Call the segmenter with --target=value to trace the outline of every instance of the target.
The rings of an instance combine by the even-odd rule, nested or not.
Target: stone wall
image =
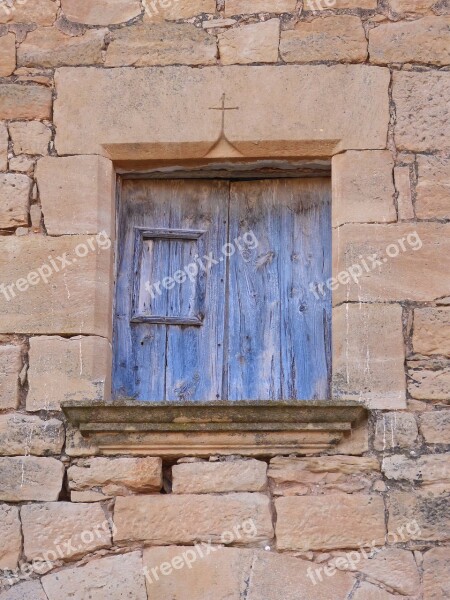
[[[195,0],[163,0],[144,3],[139,0],[13,0],[0,3],[0,263],[3,284],[15,283],[14,289],[0,288],[0,600],[119,599],[241,599],[258,600],[310,598],[368,600],[440,600],[450,597],[449,460],[450,414],[446,408],[450,395],[450,288],[448,282],[450,197],[449,88],[450,9],[444,0],[304,0]],[[402,239],[411,245],[374,278],[342,284],[335,292],[334,339],[347,347],[347,360],[333,364],[336,389],[343,398],[376,399],[368,420],[328,456],[278,457],[268,460],[211,457],[208,462],[185,458],[178,464],[163,463],[159,457],[103,458],[62,418],[61,399],[104,398],[110,354],[109,279],[97,277],[99,264],[106,274],[111,264],[106,237],[112,234],[112,218],[99,203],[100,194],[111,195],[114,183],[109,161],[91,151],[97,137],[77,136],[79,113],[53,124],[55,92],[55,69],[95,67],[114,79],[114,67],[192,68],[192,77],[221,65],[269,65],[282,71],[288,65],[323,65],[335,79],[325,103],[341,105],[346,83],[343,65],[360,64],[390,84],[374,88],[365,70],[360,77],[380,96],[366,100],[381,112],[366,115],[367,132],[376,132],[376,145],[364,146],[364,135],[353,130],[351,109],[329,114],[330,127],[341,129],[345,114],[348,142],[333,158],[333,225],[339,229],[335,273],[344,273],[361,253],[366,256]],[[83,266],[56,269],[51,261],[66,254],[69,261],[85,255]],[[302,117],[316,131],[315,102],[305,102]],[[103,99],[95,97],[90,108],[100,123]],[[57,76],[72,78],[71,95],[82,94],[71,70]],[[68,156],[71,143],[92,156]],[[367,325],[383,335],[368,338]],[[254,128],[264,118],[255,108]],[[423,245],[414,252],[418,237]]]

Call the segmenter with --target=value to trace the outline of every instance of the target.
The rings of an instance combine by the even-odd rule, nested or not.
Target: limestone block
[[[366,581],[363,581],[360,586],[355,592],[353,599],[356,600],[397,600],[399,596],[396,596],[388,592],[384,589],[370,583]]]
[[[51,502],[45,503],[25,505],[21,507],[21,517],[24,540],[24,553],[28,561],[37,560],[45,561],[48,557],[50,562],[62,559],[76,558],[102,548],[107,548],[111,546],[111,535],[110,526],[101,505],[89,503]]]
[[[49,88],[38,85],[5,84],[0,84],[0,119],[48,119],[51,117],[52,97],[52,92]]]
[[[450,363],[447,361],[443,362],[439,361],[430,362],[417,360],[419,361],[408,361],[408,390],[412,397],[418,400],[438,400],[449,401],[450,379]]]
[[[389,0],[389,4],[391,8],[395,13],[400,14],[408,13],[419,14],[429,12],[432,6],[436,4],[436,0]]]
[[[0,332],[32,333],[89,334],[111,337],[112,258],[111,241],[100,234],[96,236],[66,236],[56,237],[44,236],[4,237],[0,239],[0,268],[4,285],[0,305]]]
[[[450,71],[437,71],[417,72],[395,71],[393,77],[393,98],[396,108],[396,123],[394,132],[397,149],[421,152],[431,150],[450,150],[450,136],[448,114],[448,106],[450,102]]]
[[[9,344],[0,346],[0,371],[3,375],[0,379],[0,409],[18,408],[19,402],[19,374],[22,368],[22,363],[21,350],[19,346]]]
[[[21,554],[22,544],[21,525],[19,517],[19,510],[17,507],[0,504],[0,538],[2,542],[0,548],[0,569],[6,569],[13,570],[17,568],[19,559]]]
[[[243,460],[220,462],[197,462],[174,465],[172,469],[173,485],[172,489],[173,493],[188,494],[220,493],[225,492],[256,492],[263,491],[267,486],[267,464],[258,460]]]
[[[276,3],[272,0],[225,0],[225,16],[260,13],[291,13],[295,11],[296,5],[296,0],[276,0]]]
[[[423,455],[418,458],[411,459],[401,455],[390,456],[383,459],[382,469],[386,478],[398,481],[403,480],[414,483],[419,483],[425,486],[433,484],[444,484],[450,491],[450,454],[440,454],[436,455]],[[439,488],[443,489],[444,485]]]
[[[170,20],[189,19],[193,17],[204,13],[208,14],[216,13],[216,0],[185,0],[181,1],[177,0],[169,3],[163,2],[147,2],[143,5],[145,10],[144,17],[144,23],[151,21],[156,22],[164,20]]]
[[[141,5],[139,0],[110,0],[106,2],[103,0],[62,0],[61,5],[64,16],[70,21],[90,25],[110,25],[124,23],[136,17],[141,14]]]
[[[398,192],[397,202],[398,218],[401,221],[414,219],[414,210],[412,202],[411,184],[410,171],[409,167],[396,167],[394,170],[395,187]]]
[[[449,199],[450,191],[450,159],[438,156],[419,155],[417,158],[418,172],[418,181],[416,189],[416,205],[415,203],[417,217],[421,219],[446,219],[450,218],[450,203]]]
[[[440,411],[426,412],[419,416],[420,430],[426,442],[432,444],[450,444],[450,410],[438,410]]]
[[[430,491],[421,491],[417,490],[410,492],[390,490],[388,506],[389,513],[388,530],[392,540],[395,535],[399,542],[405,542],[411,540],[442,541],[450,539],[450,523],[448,517],[450,506],[450,495],[446,493],[434,493]]]
[[[0,171],[7,171],[8,149],[8,131],[5,123],[0,122]]]
[[[46,228],[49,235],[77,234],[90,234],[104,232],[110,237],[114,238],[115,193],[115,174],[111,161],[101,156],[72,156],[68,157],[45,157],[38,162],[36,169],[36,176]]]
[[[17,121],[9,124],[8,129],[13,143],[13,147],[15,154],[45,155],[48,154],[48,148],[52,133],[50,128],[39,121],[33,121],[23,122]]]
[[[12,7],[8,7],[8,11],[4,6],[0,12],[0,23],[35,23],[41,26],[51,26],[55,21],[58,8],[58,4],[53,0],[28,0],[25,3],[23,0],[19,2],[15,1]]]
[[[49,600],[43,590],[41,583],[37,579],[20,583],[5,591],[0,594],[0,600]]]
[[[127,598],[134,600],[147,600],[141,553],[137,552],[133,552],[94,560],[85,565],[60,571],[56,573],[47,575],[42,578],[42,585],[49,600],[60,600],[65,597],[74,600],[85,600],[89,598],[97,600],[123,600]]]
[[[238,545],[266,542],[273,537],[272,522],[269,497],[259,493],[235,493],[220,496],[208,495],[166,495],[117,497],[115,506],[114,521],[116,532],[113,539],[118,543],[141,540],[153,544],[182,544],[200,541]]]
[[[99,455],[99,448],[94,445],[88,438],[83,437],[78,428],[68,425],[66,431],[66,444],[65,451],[68,456],[73,457],[84,457]]]
[[[280,48],[280,55],[285,62],[307,63],[317,61],[363,62],[367,56],[367,42],[361,20],[357,16],[340,15],[342,16],[320,17],[310,22],[298,22],[292,30],[286,30],[281,33]]]
[[[6,456],[23,455],[31,454],[41,456],[51,454],[60,454],[64,443],[64,426],[62,422],[56,419],[52,418],[45,420],[40,419],[39,417],[17,413],[8,413],[6,414],[0,414],[0,455]]]
[[[370,62],[377,64],[402,63],[414,63],[433,64],[441,66],[450,64],[450,18],[442,16],[427,16],[413,21],[401,21],[382,24],[369,31],[369,46]]]
[[[59,410],[61,400],[102,400],[109,392],[109,375],[111,359],[111,345],[105,338],[89,336],[77,337],[68,339],[55,336],[40,336],[30,338],[29,368],[28,373],[29,391],[27,397],[27,410],[31,411],[46,410]]]
[[[379,451],[391,450],[395,448],[409,448],[413,447],[417,440],[418,432],[417,424],[414,415],[410,413],[393,411],[380,414],[377,418],[375,426],[374,448]]]
[[[278,19],[270,19],[270,20],[234,28],[228,30],[218,35],[219,45],[219,52],[221,63],[225,65],[238,64],[263,63],[278,62],[278,50],[280,31],[280,23]]]
[[[400,305],[390,304],[344,304],[333,309],[333,398],[364,401],[372,408],[406,408],[406,385],[404,367],[404,345],[402,323],[402,309]]]
[[[450,307],[446,308],[426,308],[414,310],[414,322],[413,345],[414,351],[420,354],[427,355],[439,354],[440,355],[450,356]]]
[[[275,500],[275,507],[277,515],[276,532],[278,550],[296,550],[300,551],[321,550],[344,548],[358,548],[362,540],[374,540],[375,545],[383,545],[385,535],[384,512],[384,503],[382,497],[359,494],[332,494],[323,496],[306,496],[284,497]]]
[[[424,581],[424,600],[441,600],[450,597],[450,548],[446,547],[435,547],[427,551],[424,555],[424,561],[423,563],[424,573],[423,577]]]
[[[15,157],[11,157],[9,161],[9,167],[10,171],[16,171],[28,174],[28,175],[32,175],[34,169],[35,161],[34,159],[28,156],[24,155],[20,155]]]
[[[0,37],[0,77],[7,77],[11,75],[14,71],[16,67],[16,48],[15,43],[16,39],[14,33],[8,33]]]
[[[0,174],[0,228],[10,228],[24,225],[28,225],[28,213],[29,197],[32,181],[27,175],[8,173],[6,174]]]
[[[215,37],[189,23],[180,24],[168,23],[143,24],[115,30],[107,50],[105,65],[107,67],[131,65],[137,67],[156,65],[170,65],[174,64],[197,65],[208,65],[215,64],[217,51]]]
[[[68,470],[69,486],[71,490],[88,490],[92,488],[101,488],[105,494],[124,495],[135,492],[147,493],[160,491],[162,484],[162,463],[161,458],[153,457],[143,458],[93,458],[71,466]]]
[[[388,96],[389,72],[386,68],[358,65],[337,65],[332,67],[320,66],[232,66],[225,68],[194,69],[186,67],[135,69],[58,69],[56,76],[57,98],[55,102],[56,146],[59,154],[96,154],[107,155],[114,159],[151,159],[201,158],[206,155],[219,138],[221,127],[221,111],[208,109],[219,106],[224,89],[228,106],[239,106],[239,110],[228,112],[226,118],[226,135],[240,153],[246,156],[326,156],[348,149],[385,149],[389,116]],[[261,110],[255,110],[255,97],[265,114],[271,114],[271,119],[261,119]],[[178,93],[188,86],[190,91],[188,95]],[[308,114],[307,120],[298,116]]]
[[[0,457],[0,500],[8,502],[37,501],[56,501],[62,488],[64,469],[64,465],[59,461],[53,458],[26,456],[20,457]]]
[[[392,174],[393,168],[393,158],[389,150],[360,152],[350,151],[334,156],[332,160],[332,170],[333,174],[332,183],[333,188],[332,223],[334,227],[351,222],[371,223],[376,222],[395,222],[397,217],[394,202],[394,190]]]
[[[339,235],[333,236],[334,273],[337,278],[341,277],[340,285],[335,286],[333,296],[333,303],[350,302],[430,301],[448,294],[447,275],[450,270],[450,224],[426,223],[403,223],[389,225],[367,224],[351,224],[340,226]]]
[[[82,36],[68,36],[54,27],[37,29],[27,34],[25,41],[18,47],[17,59],[18,65],[24,67],[40,67],[53,68],[62,66],[93,65],[102,63],[102,49],[106,30],[98,29],[87,30]]]

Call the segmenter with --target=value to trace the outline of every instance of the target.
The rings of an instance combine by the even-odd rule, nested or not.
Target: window
[[[115,307],[113,393],[116,398],[132,398],[149,401],[179,401],[327,399],[330,395],[331,356],[331,296],[326,286],[323,294],[312,293],[312,287],[331,278],[331,182],[326,178],[281,178],[273,179],[232,181],[199,179],[179,180],[151,180],[125,179],[123,183],[119,219],[119,249]]]

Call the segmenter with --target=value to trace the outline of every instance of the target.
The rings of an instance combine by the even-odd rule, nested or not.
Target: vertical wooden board
[[[152,239],[143,240],[142,247],[140,265],[137,272],[139,292],[136,295],[136,306],[135,308],[140,315],[167,315],[168,290],[161,285],[162,280],[167,274],[166,269],[168,269],[169,261],[167,253],[170,244],[166,240]]]
[[[281,310],[279,282],[280,276],[280,216],[275,188],[270,181],[232,182],[230,196],[230,227],[229,242],[237,246],[235,239],[242,238],[249,230],[257,237],[258,245],[255,249],[244,251],[244,257],[238,249],[229,259],[229,310],[227,328],[228,345],[227,396],[230,400],[280,399],[282,395],[281,384],[280,343]]]

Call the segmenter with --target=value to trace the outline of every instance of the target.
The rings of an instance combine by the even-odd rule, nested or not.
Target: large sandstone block
[[[440,355],[450,356],[450,307],[445,308],[426,308],[414,310],[414,322],[413,345],[414,351],[420,354],[427,355],[439,354]]]
[[[31,580],[20,583],[5,591],[0,594],[0,600],[49,600],[44,592],[40,581],[36,580]]]
[[[368,223],[377,222],[395,222],[397,218],[394,202],[393,169],[393,157],[389,150],[360,152],[350,151],[334,156],[332,160],[332,170],[333,174],[332,183],[333,187],[332,224],[336,227],[345,223],[356,222]]]
[[[8,344],[0,346],[0,371],[3,375],[0,379],[0,409],[18,408],[19,402],[19,374],[22,368],[22,364],[21,347]]]
[[[28,455],[28,454],[41,456],[51,454],[59,454],[63,447],[65,435],[63,423],[57,419],[51,418],[45,421],[36,416],[26,415],[18,413],[8,413],[6,414],[0,414],[0,455],[6,456],[23,455]]]
[[[50,128],[39,121],[16,121],[8,124],[9,133],[11,137],[15,154],[46,155],[48,152],[48,148],[52,133]]]
[[[115,30],[106,53],[105,67],[132,65],[138,67],[156,65],[170,65],[174,64],[203,65],[215,64],[217,50],[215,37],[191,24],[156,23],[134,26]]]
[[[392,304],[344,304],[333,309],[333,397],[339,399],[354,400],[366,402],[370,408],[406,408],[406,383],[404,367],[404,345],[402,323],[402,309],[400,305]]]
[[[4,285],[0,303],[0,332],[75,334],[90,334],[111,337],[111,316],[112,262],[111,240],[100,234],[96,236],[62,236],[57,238],[46,236],[5,237],[0,239],[0,268]]]
[[[443,600],[450,597],[450,548],[446,547],[435,547],[427,551],[424,555],[423,567],[424,571],[423,580],[424,578],[424,600]]]
[[[392,10],[398,14],[410,13],[419,14],[429,12],[432,6],[436,4],[436,0],[389,0],[389,4]]]
[[[172,489],[173,493],[190,494],[233,492],[256,492],[263,491],[267,486],[267,464],[258,460],[251,459],[246,461],[206,462],[183,463],[172,466],[173,485]]]
[[[439,400],[448,402],[449,398],[450,382],[450,365],[449,361],[435,361],[431,362],[417,360],[419,361],[408,361],[408,390],[412,397],[419,400]]]
[[[49,26],[53,24],[56,18],[58,8],[58,4],[53,0],[28,0],[25,2],[22,0],[19,3],[17,0],[14,2],[4,3],[7,5],[1,7],[0,14],[0,23],[35,23],[41,26]]]
[[[28,373],[29,390],[26,402],[27,410],[31,411],[46,410],[59,410],[61,400],[102,400],[109,394],[109,375],[111,360],[111,346],[107,339],[100,337],[77,337],[68,339],[56,336],[40,336],[30,338],[29,368]]]
[[[393,450],[395,448],[405,448],[410,449],[416,443],[418,434],[418,429],[414,414],[406,412],[401,412],[393,411],[383,413],[378,416],[375,425],[374,448],[379,451]]]
[[[448,517],[450,506],[450,495],[446,493],[439,493],[428,491],[420,491],[416,489],[411,492],[395,491],[391,490],[389,495],[388,508],[389,512],[388,529],[390,539],[405,542],[412,540],[437,541],[444,541],[450,539],[450,523]]]
[[[393,77],[393,98],[396,108],[396,114],[397,118],[394,132],[397,148],[401,150],[421,151],[436,150],[450,150],[450,144],[448,106],[450,102],[450,71],[437,71],[417,72],[395,71]]]
[[[93,560],[85,565],[60,571],[42,577],[42,585],[49,600],[61,600],[68,597],[72,600],[86,600],[90,598],[94,600],[147,600],[141,553],[135,552]]]
[[[140,540],[153,544],[183,544],[198,541],[239,545],[265,542],[273,537],[272,521],[269,497],[259,493],[235,493],[221,496],[199,495],[130,496],[117,498],[114,513],[114,522],[116,529],[114,540],[117,544]]]
[[[39,560],[53,562],[57,560],[75,558],[103,548],[111,547],[111,536],[110,525],[101,506],[97,504],[87,503],[51,502],[40,504],[29,504],[21,507],[21,517],[24,541],[24,553],[27,561]]]
[[[376,64],[403,63],[411,62],[415,63],[434,64],[440,66],[450,64],[450,18],[441,16],[427,16],[420,19],[411,21],[405,21],[383,24],[369,31],[369,47],[370,61]]]
[[[0,37],[0,77],[7,77],[11,75],[14,71],[16,67],[16,45],[15,47],[16,38],[13,33],[7,33]]]
[[[114,193],[115,183],[115,174],[111,161],[101,156],[71,156],[69,157],[47,157],[42,159],[37,163],[36,174],[45,221],[46,229],[49,235],[106,233],[110,238],[114,237],[115,197]]]
[[[450,218],[450,203],[449,199],[450,189],[450,159],[438,156],[419,155],[417,158],[418,174],[418,182],[416,188],[416,200],[415,207],[418,219],[446,219]]]
[[[144,458],[93,458],[71,466],[68,471],[69,486],[71,490],[89,490],[93,488],[100,488],[103,494],[125,495],[135,492],[147,493],[160,491],[162,486],[162,459],[157,457],[146,457]]]
[[[281,33],[280,48],[281,58],[286,62],[304,63],[318,61],[363,62],[367,56],[367,42],[360,18],[355,16],[342,15],[314,19],[310,22],[302,21],[297,23],[293,30],[286,30]]]
[[[246,25],[228,30],[218,36],[219,44],[219,52],[221,63],[225,65],[238,64],[263,63],[278,62],[278,50],[280,31],[280,23],[278,19],[271,19],[267,21]]]
[[[102,63],[102,49],[106,30],[98,29],[87,30],[83,35],[75,36],[69,36],[54,28],[47,28],[37,29],[27,34],[26,40],[19,45],[17,57],[18,65],[24,67],[40,67],[53,68],[62,66],[93,65]]]
[[[62,488],[64,472],[64,465],[59,461],[53,458],[24,456],[20,457],[0,457],[0,500],[8,502],[37,501],[56,501]]]
[[[22,85],[9,83],[7,84],[0,84],[0,119],[50,119],[51,115],[52,99],[52,92],[49,88],[38,85]]]
[[[32,181],[27,175],[8,173],[6,174],[0,174],[0,228],[10,228],[19,226],[28,225],[29,197]]]
[[[0,569],[9,570],[13,570],[17,568],[22,548],[22,544],[21,523],[19,517],[19,510],[17,507],[0,504],[0,537],[1,541],[0,552]]]
[[[400,455],[389,456],[383,459],[382,469],[386,478],[398,481],[404,480],[413,483],[419,483],[425,486],[432,484],[445,484],[450,490],[450,454],[440,454],[436,455],[423,455],[418,458],[413,459]]]
[[[287,13],[294,12],[296,7],[296,0],[278,0],[275,2],[272,0],[225,0],[225,16],[230,16],[243,14],[264,13]]]
[[[216,142],[221,132],[221,111],[208,109],[219,106],[223,90],[227,91],[227,106],[239,106],[239,110],[226,112],[226,136],[243,156],[326,156],[348,149],[385,148],[389,116],[388,97],[389,73],[387,69],[353,65],[337,65],[332,68],[325,66],[287,66],[282,68],[266,66],[193,69],[186,67],[174,67],[163,69],[116,69],[63,68],[56,72],[57,97],[55,105],[56,145],[59,154],[107,154],[114,158],[200,158],[206,155]],[[271,119],[261,119],[259,110],[255,110],[255,97]],[[188,87],[191,92],[187,95],[178,92]],[[297,117],[308,113],[307,119]],[[181,113],[188,118],[179,119]]]
[[[275,507],[277,515],[276,532],[278,550],[296,550],[300,551],[321,550],[344,548],[356,548],[368,540],[377,545],[383,545],[385,536],[384,511],[384,503],[382,497],[359,494],[332,494],[323,496],[301,496],[279,498],[275,500]]]
[[[62,0],[61,5],[63,13],[68,20],[77,23],[92,25],[110,25],[124,23],[136,17],[141,14],[141,5],[139,0],[117,0],[106,2],[103,0]]]
[[[334,263],[333,272],[337,278],[341,277],[341,284],[337,286],[333,294],[333,303],[352,302],[430,301],[448,294],[447,274],[450,270],[450,224],[427,223],[404,223],[387,225],[369,224],[353,224],[343,225],[334,237]]]
[[[195,16],[205,13],[216,13],[216,0],[183,0],[182,2],[178,0],[170,3],[162,2],[147,2],[143,5],[145,10],[144,17],[144,22],[152,21],[156,22],[164,20],[170,20],[189,19]]]
[[[426,442],[432,444],[450,444],[450,410],[440,410],[438,411],[428,412],[421,414],[419,418],[420,430]]]
[[[5,123],[0,122],[0,171],[7,171],[8,151],[8,131]]]

